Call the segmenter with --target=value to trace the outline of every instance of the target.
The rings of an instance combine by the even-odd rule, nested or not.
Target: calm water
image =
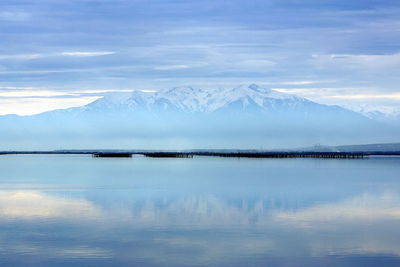
[[[301,159],[232,159],[199,157],[191,159],[152,159],[140,157],[128,159],[108,159],[85,156],[0,156],[0,265],[43,266],[49,265],[98,266],[104,265],[135,266],[379,266],[400,266],[400,158],[375,158],[356,160]]]

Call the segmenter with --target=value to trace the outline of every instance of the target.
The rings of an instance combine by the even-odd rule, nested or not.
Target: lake
[[[69,265],[78,266],[300,266],[400,266],[400,157],[373,157],[366,159],[248,159],[201,157],[190,159],[133,157],[129,158],[95,158],[85,155],[0,155],[0,266],[28,266]]]

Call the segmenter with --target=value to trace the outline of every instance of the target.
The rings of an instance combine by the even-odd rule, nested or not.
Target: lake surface
[[[400,266],[400,157],[380,157],[365,159],[248,159],[197,157],[190,159],[160,159],[137,157],[124,159],[98,158],[82,155],[0,155],[0,266],[28,266],[67,265],[80,266],[314,266]]]

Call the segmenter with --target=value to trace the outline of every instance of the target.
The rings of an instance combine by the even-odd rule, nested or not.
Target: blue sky
[[[181,85],[191,85],[203,87],[233,86],[245,83],[256,83],[287,92],[291,92],[322,103],[350,106],[366,105],[379,109],[394,109],[400,106],[400,2],[384,0],[272,0],[227,1],[209,0],[146,0],[1,0],[0,5],[0,113],[30,114],[57,108],[82,105],[95,99],[108,91],[143,89],[157,89]]]

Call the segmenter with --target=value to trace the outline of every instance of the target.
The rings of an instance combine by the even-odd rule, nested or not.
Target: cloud
[[[396,93],[386,94],[377,93],[375,94],[364,94],[346,95],[338,95],[328,96],[328,98],[347,99],[361,99],[359,100],[366,99],[390,99],[395,100],[393,99],[400,100],[400,93]]]
[[[173,70],[186,69],[190,67],[191,66],[185,65],[164,65],[162,66],[157,66],[153,68],[156,70],[166,71],[169,70]]]
[[[2,75],[13,74],[34,74],[32,75],[40,74],[59,73],[63,73],[82,72],[87,72],[91,71],[96,70],[96,68],[93,68],[89,69],[46,69],[26,70],[12,70],[0,71],[1,76]]]
[[[38,87],[26,86],[0,86],[0,89],[5,90],[30,90],[43,89],[42,87]]]
[[[65,96],[73,96],[73,94],[59,91],[39,90],[11,90],[9,91],[0,91],[0,97],[3,98],[7,97],[8,98],[29,97],[44,97]]]
[[[74,247],[66,248],[50,250],[51,252],[47,254],[50,255],[56,255],[61,257],[78,259],[88,258],[92,259],[94,258],[98,259],[105,258],[112,258],[113,254],[111,249],[106,249],[94,247],[82,246],[76,246]]]
[[[36,97],[40,98],[43,97],[78,97],[86,95],[95,95],[100,96],[109,93],[121,92],[125,92],[129,93],[135,91],[149,92],[149,90],[143,90],[121,89],[103,89],[81,90],[67,90],[63,89],[59,90],[52,90],[46,89],[39,87],[20,87],[0,86],[0,98]]]
[[[66,89],[52,90],[46,89],[39,87],[26,87],[4,86],[0,86],[0,115],[12,114],[23,115],[31,115],[57,109],[61,109],[75,107],[79,107],[90,103],[110,93],[130,93],[134,91],[139,91],[147,93],[154,93],[156,90],[142,89],[138,90],[128,89],[103,89],[81,90],[64,90]]]
[[[86,57],[101,56],[115,54],[115,52],[111,51],[96,51],[90,52],[78,51],[75,51],[71,52],[63,52],[59,54],[63,56],[81,57]]]
[[[275,83],[274,84],[291,85],[307,85],[323,83],[334,83],[337,81],[335,80],[307,80],[303,81],[287,81]]]
[[[320,68],[335,68],[348,69],[371,70],[381,70],[385,71],[389,68],[396,68],[400,67],[400,53],[396,53],[394,54],[334,54],[321,54],[323,55],[316,54],[312,55],[311,63]]]
[[[0,60],[3,59],[13,59],[28,60],[40,58],[44,57],[44,55],[42,54],[19,54],[15,55],[0,55]]]
[[[333,87],[331,88],[272,88],[275,90],[280,92],[287,93],[296,94],[307,98],[320,99],[360,99],[358,100],[366,99],[383,99],[400,100],[400,93],[389,93],[381,92],[375,88],[357,87],[341,87],[337,88]]]
[[[31,18],[31,14],[30,13],[18,11],[19,12],[6,11],[2,11],[4,12],[0,12],[0,20],[15,22],[27,21],[28,20]]]
[[[95,89],[93,90],[77,90],[71,91],[71,94],[102,94],[106,93],[121,92],[131,92],[135,90],[129,89]],[[141,91],[146,91],[144,90],[138,90]]]
[[[136,86],[139,80],[147,87],[159,88],[187,84],[235,86],[246,81],[258,84],[283,81],[284,86],[304,86],[312,84],[312,80],[339,80],[344,82],[338,86],[351,86],[362,80],[368,80],[369,84],[383,91],[396,91],[400,69],[398,48],[399,38],[399,9],[388,4],[371,7],[369,3],[359,3],[349,8],[348,4],[322,5],[313,0],[301,6],[278,3],[273,4],[263,1],[230,3],[223,1],[216,3],[206,0],[207,4],[189,1],[183,5],[179,2],[132,3],[128,1],[119,1],[117,6],[102,0],[102,5],[72,5],[67,1],[24,1],[24,5],[15,4],[12,0],[0,4],[0,21],[5,25],[0,38],[1,79],[18,85],[21,80],[44,86],[52,85],[73,88],[88,88],[88,84],[94,88],[105,85],[113,88],[129,85]],[[15,28],[13,21],[27,21],[23,27]],[[364,75],[366,71],[375,72],[380,75]],[[199,67],[195,62],[204,62]],[[72,59],[83,59],[82,63]],[[38,75],[46,76],[39,80]]]
[[[0,98],[0,115],[12,114],[23,115],[31,115],[40,113],[52,110],[59,109],[82,106],[92,102],[100,98],[102,96],[89,96],[85,97],[51,98],[45,97],[41,98],[39,97],[31,98],[27,97],[13,98]]]
[[[333,105],[338,105],[358,112],[368,105],[368,110],[379,111],[385,114],[389,114],[393,112],[393,110],[397,110],[400,105],[400,93],[396,92],[384,92],[379,88],[371,87],[355,86],[353,87],[319,87],[297,88],[281,87],[271,88],[277,91],[285,93],[294,94],[308,99],[322,104]]]
[[[46,54],[40,53],[24,54],[4,55],[0,55],[0,60],[3,59],[30,60],[48,57],[66,56],[69,57],[91,57],[109,55],[115,54],[117,52],[107,51],[94,51],[90,52],[78,51],[74,51],[76,52],[72,52],[50,53]]]

